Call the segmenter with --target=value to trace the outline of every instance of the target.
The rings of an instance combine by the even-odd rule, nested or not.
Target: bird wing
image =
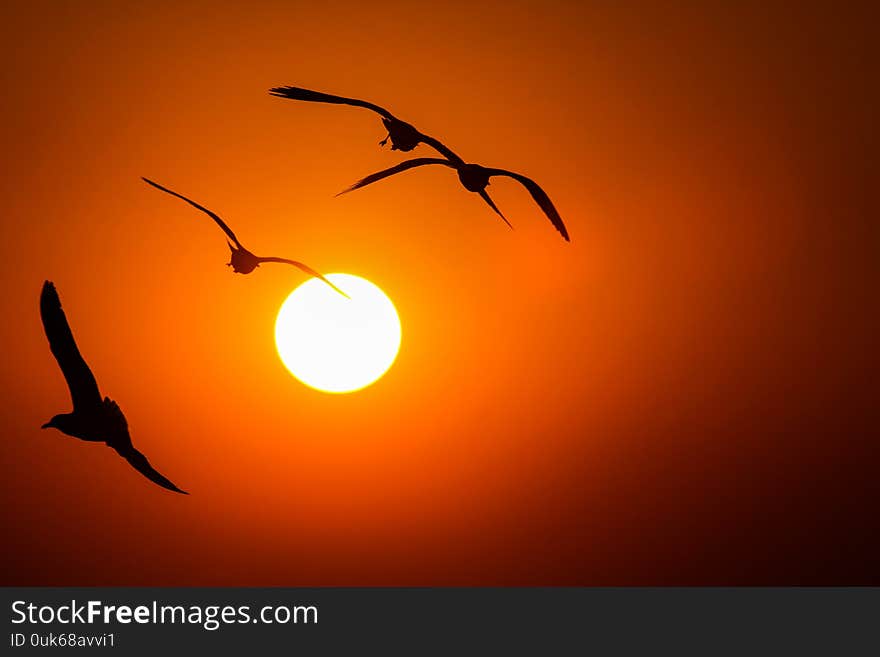
[[[371,174],[358,181],[348,188],[337,194],[337,196],[350,192],[368,185],[390,176],[418,166],[433,164],[439,164],[454,168],[456,166],[447,159],[431,158],[416,158],[407,160],[387,169]]]
[[[271,262],[289,264],[297,267],[309,275],[322,281],[344,297],[351,298],[321,274],[315,270],[301,262],[291,260],[277,257],[258,257],[259,262]]]
[[[510,177],[518,181],[525,186],[539,206],[550,220],[553,225],[566,241],[570,241],[567,230],[558,212],[549,197],[539,185],[531,179],[523,175],[513,172],[501,169],[490,169],[490,176],[502,175]]]
[[[40,299],[40,312],[43,325],[52,352],[66,380],[71,396],[75,411],[81,411],[100,404],[102,399],[94,376],[79,351],[64,312],[58,295],[53,283],[45,280]]]
[[[172,482],[161,474],[152,466],[144,455],[132,446],[130,442],[127,445],[113,446],[116,451],[124,458],[139,472],[158,485],[172,491],[183,494],[189,493],[179,488]]]
[[[289,86],[270,88],[269,93],[273,96],[295,100],[336,104],[341,104],[365,108],[377,113],[384,117],[393,120],[399,120],[387,110],[375,104],[362,100],[338,96],[296,87]]]
[[[110,439],[112,441],[130,445],[131,443],[127,420],[117,403],[108,397],[105,397],[102,403],[105,411],[105,414],[112,419],[110,423],[111,431],[112,435]]]
[[[497,207],[487,192],[483,189],[478,193],[481,197],[502,219],[512,230],[513,228],[510,223]]]
[[[146,477],[155,483],[167,489],[184,494],[189,494],[180,489],[169,480],[153,468],[145,456],[134,447],[130,437],[127,420],[116,402],[109,398],[105,398],[102,403],[104,408],[105,414],[109,419],[107,424],[108,436],[106,442],[137,470]]]
[[[210,216],[218,225],[235,243],[239,248],[243,248],[230,228],[217,214],[186,197],[178,193],[164,187],[155,182],[143,177],[144,181],[162,191],[181,199]]]
[[[419,132],[421,141],[435,149],[438,152],[453,163],[459,165],[464,164],[463,159],[438,140],[430,136],[423,133]]]

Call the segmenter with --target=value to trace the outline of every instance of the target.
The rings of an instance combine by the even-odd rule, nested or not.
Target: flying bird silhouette
[[[466,164],[463,159],[438,140],[421,132],[412,125],[396,117],[388,110],[375,104],[362,100],[333,95],[292,86],[271,88],[269,92],[273,96],[296,100],[348,105],[365,108],[379,114],[388,134],[379,144],[383,146],[390,140],[392,150],[411,151],[422,142],[428,145],[457,166]],[[512,228],[509,222],[497,207],[485,189],[475,190],[481,197],[500,217],[508,226]]]
[[[434,138],[422,133],[412,125],[395,117],[390,111],[375,104],[362,100],[338,96],[291,86],[270,88],[269,93],[273,96],[295,100],[346,105],[365,108],[379,114],[388,134],[379,144],[383,147],[390,139],[391,149],[407,152],[412,150],[421,143],[429,145],[445,157],[456,162],[462,162],[461,158],[450,149]]]
[[[525,187],[556,229],[566,241],[570,241],[568,232],[558,212],[549,197],[539,185],[531,179],[521,174],[502,169],[485,167],[475,164],[462,163],[457,164],[446,159],[434,158],[415,158],[367,176],[341,192],[336,196],[356,190],[393,175],[420,166],[436,164],[455,169],[462,184],[469,192],[484,193],[491,177],[498,176],[505,176],[515,179]],[[488,200],[491,206],[501,215],[492,202]]]
[[[43,286],[40,299],[40,313],[45,332],[52,352],[61,369],[69,388],[73,404],[73,412],[54,415],[42,428],[55,428],[68,435],[86,441],[106,443],[130,463],[139,472],[159,486],[178,493],[187,494],[153,468],[145,456],[134,447],[131,440],[126,419],[116,402],[107,397],[102,398],[94,376],[79,352],[56,290],[52,282],[46,281]]]
[[[278,257],[259,257],[243,247],[231,229],[218,215],[188,198],[153,181],[146,178],[141,178],[148,184],[164,192],[181,199],[211,217],[228,237],[227,242],[231,251],[231,261],[226,265],[232,267],[234,273],[249,274],[262,263],[282,263],[292,265],[313,277],[321,280],[337,292],[347,298],[349,297],[321,274],[315,270],[300,262]]]

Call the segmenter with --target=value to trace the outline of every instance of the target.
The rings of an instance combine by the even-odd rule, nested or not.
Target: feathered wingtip
[[[319,279],[326,283],[334,290],[348,300],[351,300],[351,297],[334,284],[329,281],[325,277],[321,276]]]
[[[45,280],[42,286],[40,298],[42,307],[54,305],[60,307],[60,299],[53,281]]]
[[[269,94],[274,96],[296,100],[311,101],[326,101],[329,95],[297,87],[290,86],[274,87],[269,90]]]
[[[354,191],[359,188],[358,182],[338,192],[334,196],[334,198],[341,196],[350,192]]]

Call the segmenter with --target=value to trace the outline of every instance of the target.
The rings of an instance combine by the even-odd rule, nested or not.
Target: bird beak
[[[51,428],[52,426],[51,421],[46,423],[41,426],[41,429]]]

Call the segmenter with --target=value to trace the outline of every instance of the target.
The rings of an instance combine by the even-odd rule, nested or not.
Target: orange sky
[[[498,584],[877,583],[876,510],[867,501],[876,490],[877,324],[877,212],[869,207],[869,175],[878,147],[866,17],[754,3],[738,8],[692,9],[510,1],[422,3],[11,2],[2,9],[3,236],[0,340],[7,346],[1,376],[5,584]],[[273,339],[274,314],[303,276],[291,268],[265,266],[250,276],[232,275],[222,233],[198,212],[140,182],[145,175],[218,211],[253,251],[303,260],[321,271],[362,275],[385,289],[400,313],[404,336],[397,362],[379,383],[351,395],[326,395],[297,383],[278,360]],[[404,159],[377,146],[385,131],[369,111],[272,99],[265,90],[286,83],[383,103],[472,162],[520,171],[543,185],[567,223],[573,243],[565,244],[517,183],[498,178],[489,190],[516,229],[511,232],[446,169],[414,171],[338,199],[334,194],[362,176]],[[165,475],[193,494],[184,499],[149,484],[110,450],[38,429],[52,415],[69,409],[68,393],[40,326],[37,295],[44,278],[55,281],[76,338],[104,393],[120,402],[137,445]]]

